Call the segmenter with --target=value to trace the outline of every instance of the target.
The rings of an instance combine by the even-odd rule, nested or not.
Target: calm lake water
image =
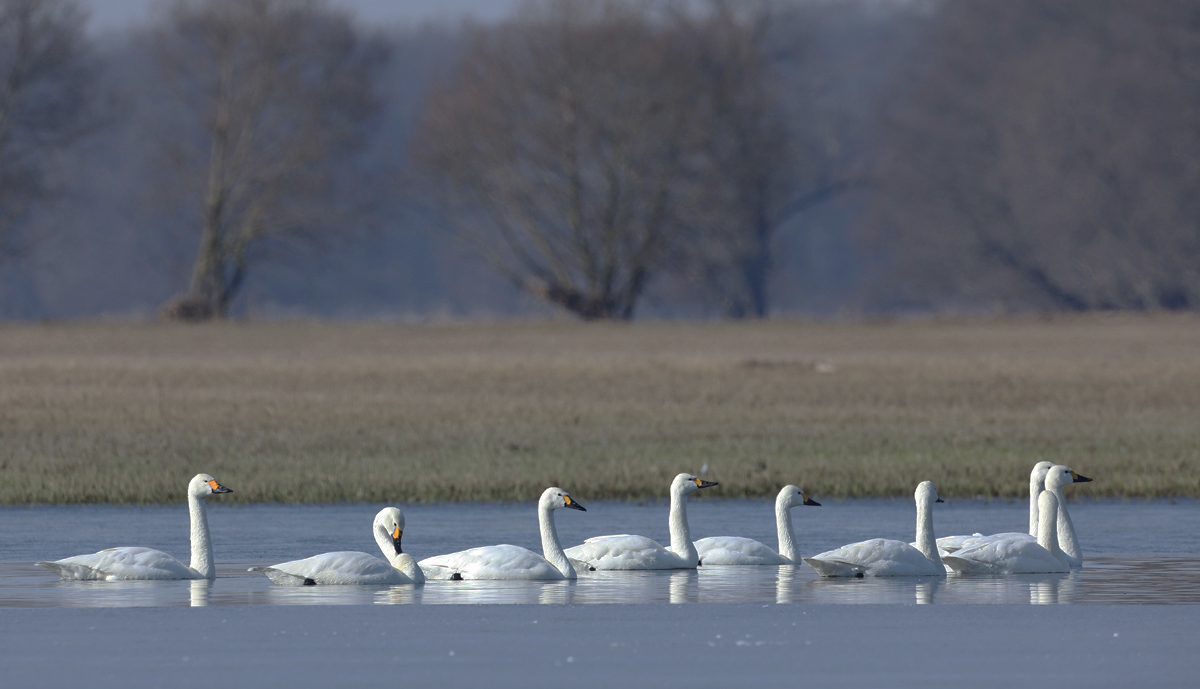
[[[428,604],[748,603],[1005,604],[1200,604],[1200,502],[1193,500],[1074,503],[1069,506],[1087,559],[1084,570],[1058,575],[840,580],[821,579],[808,567],[703,567],[696,571],[582,573],[575,582],[430,582],[423,586],[278,587],[248,568],[335,550],[378,551],[369,529],[380,504],[226,506],[213,499],[208,512],[219,573],[215,582],[63,582],[34,563],[126,544],[159,548],[186,561],[189,553],[186,507],[50,506],[0,508],[0,608]],[[419,558],[481,545],[511,543],[541,551],[533,504],[439,504],[406,506],[405,550]],[[793,519],[802,553],[812,554],[864,538],[884,537],[913,540],[915,510],[908,500],[854,500],[793,509]],[[564,510],[556,512],[560,538],[567,547],[595,534],[636,533],[667,543],[667,503],[595,502],[586,513]],[[774,504],[767,500],[689,500],[689,518],[694,538],[717,535],[748,536],[775,547]],[[1028,517],[1025,503],[956,501],[935,507],[935,530],[939,535],[1022,530]]]

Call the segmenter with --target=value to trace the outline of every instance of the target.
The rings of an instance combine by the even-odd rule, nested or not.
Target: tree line
[[[786,269],[816,271],[826,264],[853,275],[855,288],[841,296],[861,311],[1195,309],[1200,303],[1200,208],[1191,189],[1199,173],[1200,11],[1184,0],[929,0],[891,3],[820,0],[536,0],[505,20],[435,31],[439,52],[412,49],[429,36],[364,28],[344,9],[321,0],[164,0],[152,26],[130,31],[128,45],[102,59],[84,29],[87,17],[75,0],[0,0],[0,271],[34,261],[46,237],[87,215],[77,156],[122,163],[137,180],[137,202],[120,211],[147,228],[120,250],[178,256],[178,281],[158,312],[169,319],[202,320],[227,317],[255,271],[307,248],[316,262],[331,242],[352,241],[364,227],[383,233],[414,227],[475,257],[515,290],[584,319],[629,319],[646,300],[693,305],[701,313],[748,319],[772,315]],[[422,56],[429,61],[416,81],[396,82],[387,75]],[[802,262],[784,249],[803,245]],[[64,221],[73,199],[83,209]]]

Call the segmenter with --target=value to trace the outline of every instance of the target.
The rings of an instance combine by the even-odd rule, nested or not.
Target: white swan
[[[621,534],[589,538],[584,543],[566,550],[566,555],[573,560],[585,563],[591,568],[597,570],[634,570],[695,569],[699,563],[699,555],[691,539],[686,514],[686,495],[700,489],[719,485],[715,482],[706,481],[686,473],[675,476],[671,486],[669,525],[671,540],[671,548],[665,548],[656,541],[642,536]]]
[[[942,502],[932,482],[924,481],[918,485],[914,495],[917,509],[916,534],[916,547],[906,542],[880,538],[847,545],[802,560],[824,577],[901,576],[945,576],[946,570],[938,556],[932,523],[932,503]]]
[[[1057,525],[1058,499],[1052,491],[1046,490],[1039,497],[1039,531],[1036,542],[1023,538],[996,538],[942,557],[943,563],[958,573],[1008,574],[1061,573],[1070,571],[1070,566],[1058,544]]]
[[[65,580],[142,580],[215,579],[215,569],[205,508],[205,500],[209,495],[233,492],[206,474],[198,474],[188,483],[191,541],[191,562],[190,566],[159,550],[140,547],[119,547],[51,562],[44,561],[35,563],[53,571]]]
[[[1034,465],[1030,475],[1029,490],[1030,495],[1029,504],[1029,527],[1028,532],[1031,537],[1036,537],[1038,530],[1038,499],[1044,488],[1045,479],[1053,463],[1048,461],[1041,461]],[[949,536],[936,539],[940,555],[952,553],[962,548],[978,544],[980,538],[988,538],[978,532],[974,534]],[[1005,537],[1014,535],[1020,532],[1005,532],[991,535],[994,537]]]
[[[372,528],[375,539],[387,560],[362,552],[345,551],[324,553],[304,559],[268,566],[254,566],[247,571],[261,571],[275,583],[281,585],[422,584],[425,578],[415,559],[402,551],[401,541],[405,522],[403,513],[397,507],[385,507],[375,517]]]
[[[1053,465],[1045,477],[1045,491],[1053,493],[1057,500],[1056,519],[1055,524],[1058,543],[1069,565],[1073,568],[1081,568],[1083,561],[1082,552],[1066,504],[1062,490],[1064,486],[1079,482],[1089,482],[1093,479],[1081,475],[1068,467],[1061,465]],[[989,536],[981,536],[964,542],[962,548],[974,547],[991,541],[1004,540],[1024,541],[1032,543],[1037,541],[1035,537],[1024,533],[1016,532],[996,534]],[[942,555],[958,553],[944,553]]]
[[[538,513],[543,551],[543,556],[521,547],[507,544],[481,547],[425,559],[418,564],[429,579],[546,580],[575,579],[576,573],[560,545],[552,511],[563,507],[584,511],[586,509],[560,488],[550,487],[543,492],[538,502]]]
[[[711,537],[698,540],[694,543],[702,565],[774,565],[795,564],[799,562],[799,552],[795,542],[789,508],[801,505],[816,506],[821,504],[808,497],[804,491],[795,485],[787,485],[780,491],[775,502],[775,510],[779,551],[773,550],[761,542],[749,538],[737,537]]]

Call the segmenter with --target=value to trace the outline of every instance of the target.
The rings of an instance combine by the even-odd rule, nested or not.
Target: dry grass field
[[[214,474],[242,501],[412,501],[533,499],[546,485],[559,484],[583,499],[662,496],[672,475],[706,466],[719,496],[766,495],[794,482],[822,497],[908,495],[919,480],[931,479],[946,497],[1022,495],[1032,463],[1044,459],[1067,464],[1097,481],[1073,490],[1073,496],[1200,496],[1200,319],[1192,317],[1118,317],[816,325],[804,322],[583,324],[570,322],[404,325],[307,323],[194,326],[155,324],[0,325],[0,503],[178,502],[187,479],[199,470]]]

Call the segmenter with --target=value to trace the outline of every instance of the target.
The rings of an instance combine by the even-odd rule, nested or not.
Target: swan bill
[[[940,497],[939,497],[933,502],[938,503],[944,503],[944,500]]]
[[[1092,482],[1093,479],[1083,476],[1072,470],[1067,472],[1072,477],[1074,482]]]
[[[215,480],[206,481],[214,494],[231,493],[234,491],[220,484]]]
[[[403,532],[398,525],[394,529],[391,535],[392,543],[396,554],[398,555],[403,553],[401,543]]]
[[[803,505],[810,506],[821,506],[820,503],[806,496]]]
[[[717,482],[708,481],[697,478],[693,479],[698,488],[703,488],[714,487],[720,484]]]
[[[569,495],[564,495],[563,499],[564,497],[565,507],[581,511],[587,511],[585,507],[580,504]]]

